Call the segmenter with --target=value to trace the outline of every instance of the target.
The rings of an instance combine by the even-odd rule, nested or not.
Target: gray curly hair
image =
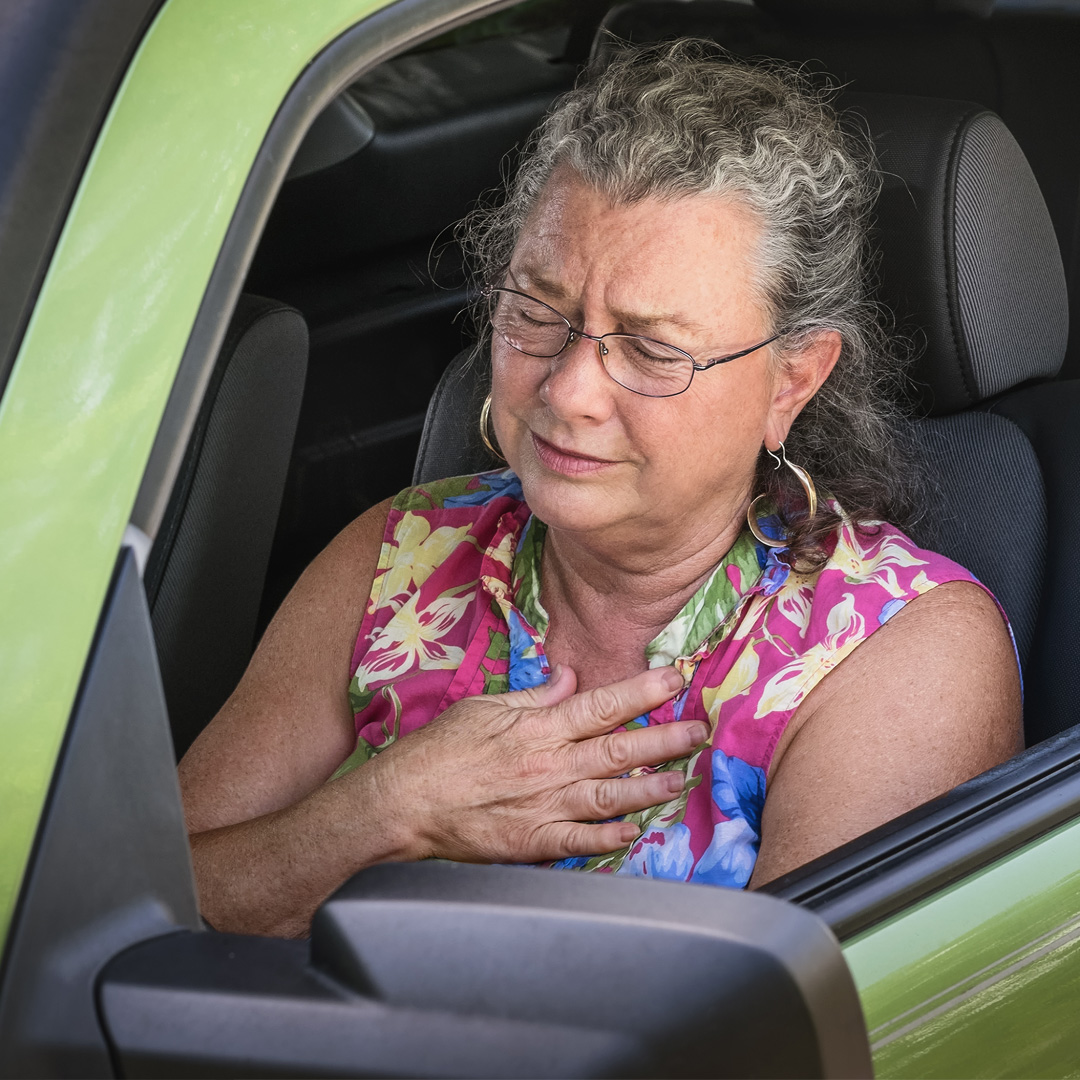
[[[778,62],[751,63],[735,59],[708,41],[686,39],[643,47],[620,45],[602,69],[588,71],[546,116],[528,143],[499,203],[474,210],[460,225],[458,234],[480,283],[494,283],[509,263],[522,228],[555,168],[566,165],[614,202],[719,194],[739,201],[755,215],[763,228],[757,258],[757,284],[773,329],[785,331],[773,354],[781,365],[825,329],[839,331],[843,346],[835,369],[792,426],[785,449],[857,523],[883,519],[905,527],[914,521],[923,498],[919,458],[901,408],[904,360],[893,347],[883,314],[871,296],[876,261],[866,234],[880,184],[869,140],[832,110],[828,91],[816,89],[802,73]],[[758,463],[755,494],[768,494],[780,510],[794,564],[819,566],[827,556],[821,543],[840,520],[823,499],[812,521],[797,481],[787,468],[779,470],[763,450]]]

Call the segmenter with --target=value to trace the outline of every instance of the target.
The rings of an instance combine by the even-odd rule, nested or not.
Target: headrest
[[[775,16],[816,19],[820,17],[838,16],[869,19],[931,17],[945,13],[962,12],[984,17],[989,16],[995,0],[754,0],[754,6]]]
[[[841,108],[863,116],[876,146],[885,181],[877,209],[878,243],[882,252],[882,298],[896,314],[901,328],[913,327],[925,335],[925,346],[912,371],[924,409],[935,416],[960,410],[1028,380],[1055,376],[1061,365],[1069,332],[1065,277],[1056,236],[1038,184],[1019,146],[997,115],[969,102],[895,95],[850,93],[837,102]]]

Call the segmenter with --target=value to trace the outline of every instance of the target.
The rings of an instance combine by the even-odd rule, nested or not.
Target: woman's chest
[[[569,617],[561,617],[557,610],[552,612],[547,634],[543,638],[542,647],[550,668],[560,665],[575,671],[579,693],[632,678],[648,669],[646,647],[654,635],[650,632],[643,632],[614,620],[591,629],[585,628]]]

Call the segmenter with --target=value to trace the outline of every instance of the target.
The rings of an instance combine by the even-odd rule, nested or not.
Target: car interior
[[[1072,708],[1080,682],[1070,598],[1080,586],[1074,552],[1080,537],[1080,502],[1071,496],[1080,439],[1071,415],[1080,404],[1080,330],[1068,331],[1080,278],[1080,10],[997,5],[979,0],[633,0],[620,4],[532,0],[435,39],[364,74],[323,112],[302,143],[265,226],[144,576],[177,755],[183,753],[235,686],[268,619],[304,567],[354,516],[410,484],[492,465],[476,434],[484,363],[469,362],[468,281],[452,225],[492,190],[540,116],[590,60],[601,60],[619,39],[641,42],[688,35],[712,39],[737,56],[787,59],[840,89],[838,103],[874,140],[885,178],[877,212],[881,298],[919,348],[911,372],[911,413],[940,491],[914,536],[967,566],[996,593],[1012,623],[1025,684],[1026,754],[771,887],[771,892],[820,904],[844,868],[972,814],[1017,785],[1018,767],[1044,772],[1080,755]]]

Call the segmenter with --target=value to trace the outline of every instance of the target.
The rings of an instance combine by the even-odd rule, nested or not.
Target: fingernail
[[[563,671],[562,665],[557,662],[550,671],[548,678],[548,683],[552,685],[556,684],[561,679]]]
[[[674,772],[669,772],[665,774],[664,784],[667,790],[672,794],[676,794],[682,791],[685,785],[685,778],[682,773]]]
[[[634,824],[624,824],[620,829],[620,838],[623,844],[631,844],[639,835],[640,830]]]
[[[709,736],[709,727],[703,723],[695,723],[689,729],[693,741],[693,745],[697,746],[707,740]]]
[[[664,669],[662,680],[662,686],[668,691],[673,693],[682,689],[684,685],[683,679],[676,669],[671,667]]]

